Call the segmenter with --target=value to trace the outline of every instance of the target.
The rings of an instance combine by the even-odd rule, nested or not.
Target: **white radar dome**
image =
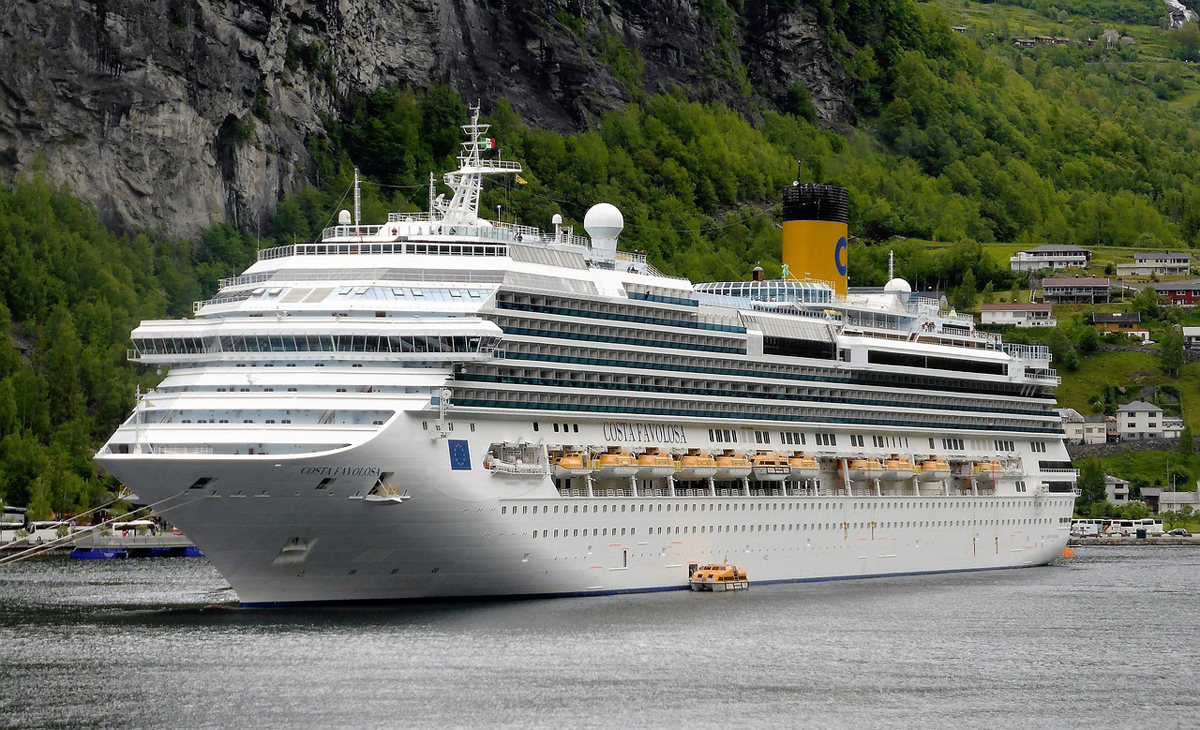
[[[584,219],[584,228],[593,239],[616,239],[624,227],[623,215],[617,207],[608,203],[599,203],[590,208],[587,212]]]
[[[349,210],[344,209],[339,212],[338,219],[339,225],[350,225],[352,222],[352,216]]]
[[[886,283],[884,287],[884,292],[897,294],[902,293],[910,293],[912,290],[910,284],[905,280],[901,278],[893,278]]]
[[[552,224],[557,226],[562,224],[563,220],[562,216],[556,213],[552,217]]]

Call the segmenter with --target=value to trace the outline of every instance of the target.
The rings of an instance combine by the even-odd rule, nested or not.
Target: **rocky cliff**
[[[771,10],[782,3],[752,0],[736,13],[722,0],[270,0],[11,0],[0,30],[0,57],[11,60],[0,68],[0,173],[10,176],[36,167],[95,205],[108,224],[126,228],[158,228],[183,235],[224,220],[250,231],[262,225],[280,197],[310,181],[304,139],[322,131],[322,115],[337,114],[340,100],[389,84],[447,83],[486,106],[504,96],[529,123],[564,130],[583,127],[639,94],[674,89],[700,100],[717,100],[748,110],[786,103],[789,87],[799,82],[809,89],[818,115],[828,125],[853,122],[844,73],[829,55],[824,38],[805,12]]]

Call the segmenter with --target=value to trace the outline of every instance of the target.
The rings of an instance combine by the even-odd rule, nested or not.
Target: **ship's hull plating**
[[[353,449],[313,456],[102,455],[101,464],[169,518],[208,556],[246,605],[538,595],[580,595],[688,588],[691,565],[732,560],[745,567],[753,584],[1024,567],[1045,564],[1057,558],[1067,541],[1072,494],[916,495],[852,496],[822,496],[684,496],[562,497],[549,476],[494,474],[481,468],[489,444],[537,436],[527,423],[463,419],[442,439],[429,413],[398,416],[377,438]],[[391,483],[407,499],[382,503],[362,499],[382,473],[392,473]],[[602,438],[601,424],[584,424],[583,434]],[[201,477],[211,479],[201,488],[189,489]]]

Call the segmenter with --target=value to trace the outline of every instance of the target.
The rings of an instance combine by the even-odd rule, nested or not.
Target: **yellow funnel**
[[[782,262],[787,265],[790,274],[800,279],[813,279],[829,282],[840,296],[847,292],[848,192],[840,186],[812,184],[795,184],[784,190],[783,207],[784,215],[782,253]]]

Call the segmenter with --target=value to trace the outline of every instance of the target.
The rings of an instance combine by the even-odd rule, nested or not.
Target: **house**
[[[1184,340],[1184,348],[1188,350],[1200,350],[1200,327],[1194,326],[1184,326],[1182,329]]]
[[[1013,40],[1013,45],[1022,48],[1031,48],[1037,46],[1037,41],[1033,39],[1023,38],[1018,38]]]
[[[1119,276],[1139,275],[1186,276],[1191,272],[1192,254],[1184,252],[1140,252],[1135,255],[1135,263],[1117,264],[1116,269]]]
[[[1105,416],[1083,416],[1071,407],[1058,410],[1063,420],[1063,426],[1065,434],[1065,440],[1069,443],[1102,444],[1107,442],[1106,421]]]
[[[1181,436],[1184,426],[1182,418],[1172,417],[1164,417],[1162,427],[1163,431],[1162,438],[1178,440]]]
[[[959,25],[955,25],[951,27],[953,31],[959,33],[967,33],[968,29],[966,26]]]
[[[1140,313],[1130,313],[1126,312],[1114,313],[1107,313],[1095,312],[1093,316],[1093,324],[1096,331],[1101,332],[1126,332],[1138,329],[1141,321]]]
[[[1135,401],[1121,406],[1117,409],[1117,423],[1119,435],[1122,441],[1142,440],[1163,438],[1163,426],[1164,414],[1163,409],[1151,403],[1144,401]]]
[[[1088,302],[1092,303],[1109,301],[1110,278],[1076,277],[1070,278],[1044,278],[1041,283],[1043,301],[1056,303],[1079,302]]]
[[[1056,326],[1057,320],[1053,317],[1051,304],[1037,303],[1003,303],[999,304],[984,304],[980,305],[982,324],[1010,325],[1020,327]]]
[[[1106,475],[1105,482],[1106,500],[1113,505],[1121,506],[1129,503],[1130,487],[1130,482],[1111,475]]]
[[[1194,307],[1200,299],[1200,280],[1153,283],[1153,287],[1158,294],[1160,299],[1168,299],[1174,306]]]
[[[1072,245],[1044,245],[1020,251],[1010,258],[1010,270],[1015,271],[1034,271],[1045,269],[1084,268],[1090,263],[1091,253],[1088,249]]]
[[[1141,500],[1145,502],[1152,513],[1160,514],[1169,511],[1179,512],[1184,506],[1190,506],[1195,510],[1200,509],[1200,493],[1193,491],[1179,491],[1157,487],[1141,487]],[[1184,486],[1178,484],[1174,487]]]

